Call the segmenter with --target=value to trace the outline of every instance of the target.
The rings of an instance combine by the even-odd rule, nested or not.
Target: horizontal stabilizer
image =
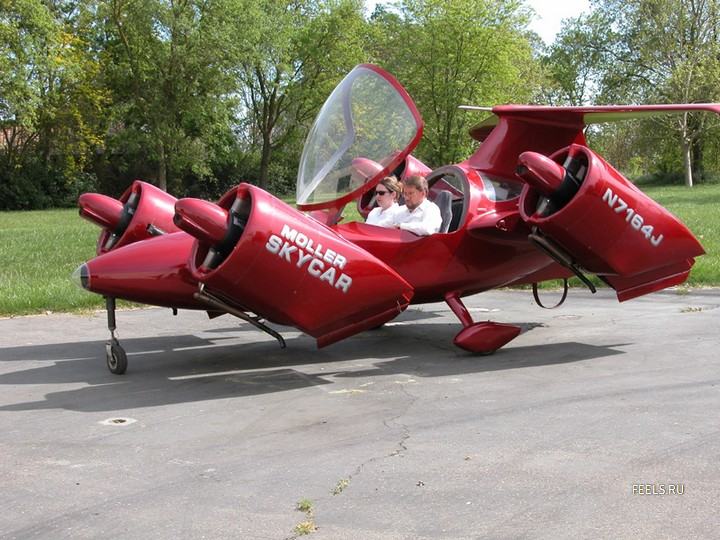
[[[644,118],[668,114],[680,114],[699,111],[712,112],[720,115],[720,104],[705,103],[701,104],[667,104],[645,105],[624,105],[577,107],[566,107],[519,105],[501,105],[491,108],[493,114],[470,129],[470,134],[475,140],[483,141],[492,129],[498,124],[501,117],[512,119],[534,124],[575,127],[581,128],[587,125]],[[476,110],[487,110],[487,108],[480,107]],[[470,111],[474,108],[464,107]]]

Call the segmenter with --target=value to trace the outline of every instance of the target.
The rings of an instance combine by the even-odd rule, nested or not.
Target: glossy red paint
[[[519,220],[518,199],[498,203],[490,199],[480,174],[465,164],[459,164],[450,169],[465,182],[467,190],[457,229],[448,233],[421,237],[406,231],[383,228],[359,222],[341,223],[334,227],[339,234],[383,261],[411,284],[415,291],[413,303],[443,301],[449,290],[464,296],[520,281],[532,273],[550,267],[557,269],[557,277],[568,275],[546,255],[534,248],[527,240],[529,229]],[[504,231],[497,224],[503,220],[505,224],[515,222],[515,228]],[[478,220],[483,220],[485,227],[478,226]]]
[[[118,200],[108,196],[96,193],[87,193],[80,196],[78,202],[80,216],[101,227],[108,230],[114,230],[117,226],[120,220],[123,209],[123,204]]]
[[[97,243],[97,253],[101,254],[120,247],[161,234],[180,231],[173,223],[175,198],[167,193],[152,185],[136,179],[118,200],[99,194],[82,194],[78,201],[81,216],[100,226],[102,230]]]
[[[558,150],[571,144],[587,145],[583,131],[586,125],[597,123],[612,122],[664,114],[681,114],[687,112],[711,112],[720,115],[720,104],[707,103],[703,104],[677,104],[614,106],[562,107],[519,105],[500,105],[492,108],[492,115],[472,128],[469,133],[474,139],[484,142],[468,160],[473,168],[495,174],[514,175],[518,155],[525,151],[534,151],[549,156]]]
[[[533,152],[525,152],[519,155],[517,170],[517,175],[532,187],[536,191],[541,195],[548,197],[555,193],[560,187],[565,175],[565,169],[558,163],[546,156]]]
[[[498,123],[491,130],[477,151],[469,158],[468,163],[471,168],[491,174],[509,177],[514,177],[517,165],[518,156],[524,151],[532,151],[546,155],[550,155],[562,148],[574,143],[585,144],[582,124],[559,125],[542,123],[534,124],[514,117],[500,116]]]
[[[376,178],[383,172],[384,168],[381,164],[367,158],[360,157],[352,160],[351,166],[365,176],[372,179]]]
[[[410,176],[414,176],[416,175],[425,177],[433,170],[413,155],[408,155],[405,161],[404,167],[398,178],[402,181]]]
[[[688,278],[691,268],[694,264],[694,259],[689,259],[660,267],[656,269],[631,276],[603,276],[602,279],[616,290],[618,299],[621,302],[670,287],[684,283]]]
[[[255,186],[243,184],[225,194],[218,205],[227,211],[239,200],[244,208],[249,208],[242,233],[229,255],[212,269],[203,264],[212,245],[205,234],[197,237],[188,266],[195,279],[205,284],[207,290],[239,307],[258,313],[275,322],[293,325],[317,339],[319,346],[327,345],[345,337],[378,325],[395,317],[407,307],[412,296],[412,287],[389,267],[366,251],[344,239],[332,230]],[[197,231],[183,220],[178,222],[189,234],[195,235]],[[178,201],[178,207],[187,205],[185,199]]]
[[[573,146],[555,153],[551,158],[558,163],[563,162],[571,150],[583,157],[587,171],[578,192],[567,205],[548,216],[538,215],[535,211],[538,201],[538,192],[529,185],[524,188],[520,203],[520,214],[525,222],[536,227],[560,246],[587,271],[600,275],[632,276],[665,267],[673,274],[677,273],[676,264],[689,261],[705,252],[703,248],[688,229],[674,216],[645,195],[599,156],[587,147]],[[689,271],[688,263],[684,269]]]
[[[453,343],[457,346],[472,353],[490,354],[505,345],[520,334],[522,328],[512,325],[499,323],[487,321],[488,322],[480,322],[464,328],[454,337]]]
[[[456,293],[448,293],[445,298],[448,305],[461,322],[464,328],[454,337],[454,345],[471,352],[485,354],[492,353],[506,344],[520,334],[521,328],[513,325],[489,322],[474,322],[470,314]]]
[[[228,231],[228,211],[219,206],[207,201],[185,197],[175,204],[175,212],[174,223],[180,228],[206,244],[211,245],[221,243]]]
[[[575,271],[594,273],[615,289],[621,301],[683,282],[702,247],[682,223],[636,188],[602,158],[586,146],[583,131],[587,123],[661,112],[708,110],[720,114],[720,105],[563,108],[504,106],[493,108],[494,117],[474,128],[471,135],[484,142],[467,161],[432,170],[408,153],[419,141],[422,122],[413,103],[396,80],[375,66],[362,66],[388,81],[413,113],[419,129],[408,147],[390,154],[379,163],[357,155],[350,165],[368,181],[348,194],[339,189],[334,200],[302,205],[299,211],[253,185],[242,184],[226,193],[217,204],[195,199],[176,199],[138,181],[119,201],[126,206],[133,193],[142,194],[130,223],[110,252],[89,261],[83,278],[87,288],[100,294],[164,306],[206,309],[193,295],[201,287],[236,312],[252,312],[272,322],[291,325],[316,338],[321,347],[386,322],[414,303],[446,301],[463,325],[453,343],[469,351],[487,353],[500,348],[519,334],[520,327],[490,322],[474,322],[460,298],[497,287],[568,277]],[[450,231],[423,237],[401,230],[381,228],[361,222],[337,223],[345,203],[354,202],[362,212],[370,210],[374,186],[391,171],[401,175],[420,174],[429,179],[429,199],[450,201]],[[86,216],[106,229],[101,236],[100,247],[123,220],[115,201],[89,194],[80,199]],[[162,229],[176,230],[172,218],[183,231],[145,240],[150,222]],[[538,250],[538,238],[554,251]]]
[[[205,309],[204,305],[194,300],[193,295],[197,290],[198,286],[188,269],[187,263],[194,239],[182,231],[134,243],[102,254],[87,262],[87,275],[86,290],[99,294],[157,306],[192,309]]]

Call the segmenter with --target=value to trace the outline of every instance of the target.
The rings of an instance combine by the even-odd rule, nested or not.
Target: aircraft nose
[[[89,290],[89,286],[90,280],[88,267],[86,263],[83,263],[72,273],[71,278],[74,283],[79,287],[86,290]]]

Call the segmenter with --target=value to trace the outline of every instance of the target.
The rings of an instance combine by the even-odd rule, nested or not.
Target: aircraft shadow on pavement
[[[335,379],[362,378],[402,374],[418,377],[438,377],[575,362],[622,354],[621,344],[600,346],[571,342],[534,346],[507,347],[490,356],[474,355],[453,347],[452,338],[459,330],[459,324],[413,322],[366,332],[323,349],[316,349],[314,340],[303,334],[287,338],[287,349],[280,349],[275,341],[262,335],[243,334],[243,339],[258,339],[251,342],[239,342],[237,337],[217,336],[206,338],[190,335],[129,339],[121,340],[129,359],[128,372],[122,376],[112,375],[106,370],[104,341],[55,344],[0,349],[0,357],[7,361],[37,361],[45,363],[28,369],[0,373],[0,385],[87,384],[81,388],[47,393],[42,400],[0,406],[0,411],[14,411],[57,408],[84,412],[107,411],[273,393],[335,383]],[[525,331],[542,325],[531,323],[522,325]]]

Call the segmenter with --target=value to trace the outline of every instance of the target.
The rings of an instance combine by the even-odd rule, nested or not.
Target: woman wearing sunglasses
[[[394,217],[399,209],[398,200],[402,191],[401,185],[394,176],[389,176],[382,179],[375,189],[375,200],[378,206],[371,210],[366,220],[368,224],[384,227],[394,227]]]

